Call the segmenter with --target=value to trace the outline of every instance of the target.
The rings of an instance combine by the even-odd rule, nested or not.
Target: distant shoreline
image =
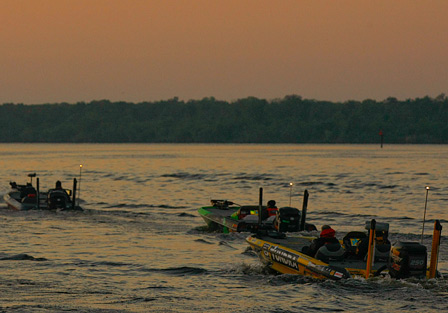
[[[180,101],[176,98],[164,101],[135,103],[121,102],[111,102],[106,100],[69,104],[65,103],[32,105],[14,104],[7,103],[0,106],[0,142],[5,143],[180,143],[283,144],[380,144],[381,135],[385,144],[448,144],[448,98],[443,94],[435,98],[426,97],[402,101],[392,98],[379,102],[373,100],[338,102],[312,100],[293,95],[271,101],[250,97],[232,102],[220,101],[212,97],[200,100]]]

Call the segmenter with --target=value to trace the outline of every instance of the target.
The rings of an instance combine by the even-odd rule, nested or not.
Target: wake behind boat
[[[29,176],[31,181],[23,185],[20,185],[15,182],[10,182],[11,189],[8,193],[4,195],[4,200],[8,207],[15,210],[24,211],[36,209],[47,210],[83,210],[80,206],[76,205],[76,193],[77,182],[76,177],[73,182],[73,191],[69,189],[63,189],[59,180],[56,184],[56,187],[45,192],[41,192],[39,189],[39,178],[36,178],[36,187],[33,186],[32,178],[37,177],[35,173],[27,175]]]

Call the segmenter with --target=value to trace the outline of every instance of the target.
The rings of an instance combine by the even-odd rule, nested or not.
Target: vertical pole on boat
[[[72,204],[72,208],[74,211],[75,207],[76,197],[77,181],[75,177],[73,180],[73,187]]]
[[[300,228],[301,231],[305,230],[305,224],[306,220],[307,208],[309,194],[307,190],[305,190],[304,193],[304,195],[302,209],[302,214]]]
[[[36,196],[37,200],[36,207],[38,210],[40,207],[40,195],[39,182],[39,178],[36,178],[36,194],[37,192]]]
[[[259,204],[258,221],[259,227],[261,226],[262,220],[262,208],[263,189],[264,188],[260,187],[259,192]]]
[[[79,205],[80,198],[81,184],[82,168],[84,166],[81,164],[80,165],[80,172],[79,181],[78,196],[78,207]]]
[[[439,249],[440,244],[442,227],[439,220],[436,220],[434,225],[434,229],[432,245],[431,256],[429,270],[429,274],[428,278],[431,279],[431,278],[435,278],[437,270]]]
[[[292,192],[292,188],[293,184],[291,181],[289,184],[290,188],[289,205],[291,208],[291,204]]]
[[[369,278],[372,266],[372,262],[374,257],[375,235],[376,221],[377,220],[373,219],[371,221],[369,233],[369,240],[368,251],[366,269],[365,274],[365,278],[368,279]]]
[[[423,240],[424,232],[425,222],[427,206],[428,194],[430,187],[428,186],[426,186],[426,196],[425,203],[424,214],[423,223],[421,239],[421,243],[423,244]]]

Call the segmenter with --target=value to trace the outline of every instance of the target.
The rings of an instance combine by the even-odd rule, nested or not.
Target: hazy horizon
[[[1,46],[0,104],[10,102],[27,104],[89,101],[102,99],[133,102],[166,100],[175,97],[186,100],[208,97],[229,101],[252,96],[269,100],[295,94],[310,99],[337,101],[372,99],[380,101],[390,97],[404,99],[428,96],[433,97],[448,92],[446,74],[448,67],[448,46],[445,42],[448,35],[448,2],[444,1],[331,1],[297,1],[237,0],[219,1],[197,0],[186,1],[166,0],[131,1],[117,0],[2,0],[0,16],[3,22],[0,31]]]

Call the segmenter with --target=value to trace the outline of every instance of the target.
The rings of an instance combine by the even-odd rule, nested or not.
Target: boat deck
[[[229,207],[223,208],[215,207],[209,206],[211,207],[205,207],[203,208],[210,212],[214,215],[218,217],[230,217],[233,213],[239,209],[239,207]]]
[[[313,237],[294,236],[289,236],[285,238],[275,238],[268,236],[257,236],[257,238],[279,246],[285,247],[294,251],[301,253],[303,247],[310,245]],[[337,261],[332,259],[328,264],[334,266],[350,269],[354,269],[365,270],[367,262],[361,259],[347,258],[343,258],[345,259]],[[385,261],[375,261],[372,265],[372,270],[376,271],[388,263]]]

